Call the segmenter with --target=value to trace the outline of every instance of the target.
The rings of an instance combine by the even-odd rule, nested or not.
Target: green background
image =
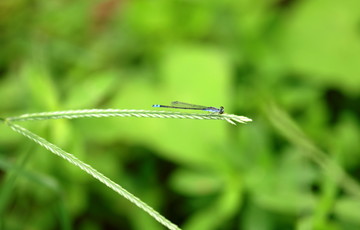
[[[360,195],[358,182],[360,178],[360,0],[135,0],[79,1],[0,0],[0,117],[16,116],[25,113],[95,108],[150,109],[152,104],[167,104],[175,100],[211,106],[225,106],[225,112],[253,118],[252,124],[233,126],[223,121],[138,118],[91,118],[25,122],[21,124],[89,164],[144,201],[180,227],[187,230],[243,229],[248,230],[305,229],[331,230],[360,229]],[[79,169],[4,126],[0,124],[0,229],[141,229],[155,230],[164,228],[145,213]],[[339,176],[338,168],[343,169],[353,180]]]

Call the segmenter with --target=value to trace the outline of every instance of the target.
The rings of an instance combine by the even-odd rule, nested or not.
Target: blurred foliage
[[[360,228],[360,195],[357,188],[360,177],[360,1],[311,0],[120,0],[76,1],[0,0],[0,117],[32,112],[96,108],[147,109],[154,103],[168,103],[175,100],[214,106],[223,105],[227,112],[251,117],[255,121],[247,125],[231,126],[225,122],[184,120],[117,118],[66,120],[25,123],[29,129],[42,136],[91,165],[130,191],[176,224],[186,230],[237,229],[255,230],[294,229],[339,230]],[[73,166],[0,125],[0,157],[1,179],[0,202],[0,229],[164,229],[157,222],[124,199]],[[332,169],[342,169],[352,177],[344,177]],[[328,160],[334,165],[327,168]],[[321,152],[322,160],[316,158]]]

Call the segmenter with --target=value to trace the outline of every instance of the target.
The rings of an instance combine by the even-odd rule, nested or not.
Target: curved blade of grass
[[[0,160],[0,168],[1,170],[6,172],[5,176],[4,181],[1,186],[0,193],[0,226],[4,226],[4,221],[6,220],[5,215],[4,215],[8,207],[11,200],[11,196],[13,192],[16,182],[16,181],[19,176],[20,175],[24,177],[28,177],[30,173],[25,173],[23,172],[25,164],[27,163],[30,155],[29,146],[26,146],[22,152],[24,152],[23,153],[19,160],[19,163],[15,164],[11,164],[6,160],[1,157]]]
[[[25,114],[18,116],[6,118],[6,121],[14,122],[17,121],[43,120],[52,119],[71,119],[89,117],[137,117],[160,118],[167,118],[188,119],[211,120],[224,120],[232,124],[241,123],[245,123],[253,121],[249,118],[232,114],[200,113],[192,113],[176,112],[166,111],[144,110],[133,110],[105,109],[91,109],[89,110],[73,110],[67,111],[47,112],[39,113]]]
[[[330,158],[328,156],[324,151],[319,148],[312,142],[295,122],[289,117],[287,113],[279,108],[276,104],[272,103],[266,109],[268,117],[272,124],[292,143],[300,148],[304,149],[303,153],[309,158],[318,164],[324,171],[328,175],[345,190],[351,194],[360,197],[360,187],[359,183],[346,173],[342,167]]]
[[[16,132],[21,134],[45,148],[55,154],[70,162],[72,164],[78,167],[98,180],[134,204],[146,212],[156,220],[165,226],[169,229],[174,230],[179,230],[179,228],[168,220],[139,199],[130,193],[122,187],[111,180],[93,168],[89,165],[84,163],[78,159],[73,155],[65,151],[41,137],[18,125],[11,123],[8,119],[5,123],[12,129]]]

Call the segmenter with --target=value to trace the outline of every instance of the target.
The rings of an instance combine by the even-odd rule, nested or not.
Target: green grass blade
[[[80,110],[49,112],[25,114],[18,116],[6,118],[6,121],[14,122],[17,121],[45,120],[50,119],[71,119],[89,117],[134,117],[157,118],[167,118],[188,119],[211,120],[224,120],[232,124],[239,123],[245,123],[253,121],[249,118],[232,114],[201,113],[192,113],[176,112],[166,111],[144,110],[133,110],[105,109],[91,109],[89,110]]]
[[[98,180],[134,204],[146,212],[156,220],[168,228],[168,229],[175,230],[181,229],[172,223],[149,206],[123,188],[93,168],[89,165],[84,163],[78,159],[73,155],[65,151],[41,137],[18,125],[12,123],[7,120],[6,124],[12,129],[16,132],[21,134],[45,148],[55,154],[70,162],[72,164],[78,167]]]
[[[30,148],[26,145],[25,150],[23,155],[20,159],[18,164],[14,165],[13,165],[9,163],[4,159],[0,158],[0,169],[8,173],[5,174],[5,179],[0,188],[0,227],[4,226],[4,221],[6,220],[5,215],[4,215],[9,205],[10,200],[11,202],[11,197],[14,191],[15,185],[19,175],[24,174],[23,169],[25,165],[28,161],[30,154]]]
[[[315,145],[305,133],[301,129],[288,115],[285,111],[281,110],[277,105],[273,104],[266,109],[268,117],[273,125],[291,142],[295,145],[304,150],[303,152],[308,158],[312,160],[316,163],[322,168],[324,173],[326,174],[338,184],[345,190],[351,194],[355,196],[360,197],[360,186],[358,182],[345,172],[343,168],[337,163],[328,156],[325,152]]]

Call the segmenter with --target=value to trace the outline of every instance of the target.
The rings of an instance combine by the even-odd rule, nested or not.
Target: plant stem
[[[89,110],[72,110],[68,111],[46,112],[40,113],[24,114],[19,116],[11,117],[5,119],[10,122],[22,121],[37,120],[60,119],[69,119],[89,117],[135,117],[158,118],[167,118],[188,119],[211,120],[224,120],[232,124],[241,123],[245,123],[253,121],[249,118],[232,114],[204,113],[190,113],[165,111],[143,110],[129,110],[125,109],[121,110],[117,109],[91,109]]]

